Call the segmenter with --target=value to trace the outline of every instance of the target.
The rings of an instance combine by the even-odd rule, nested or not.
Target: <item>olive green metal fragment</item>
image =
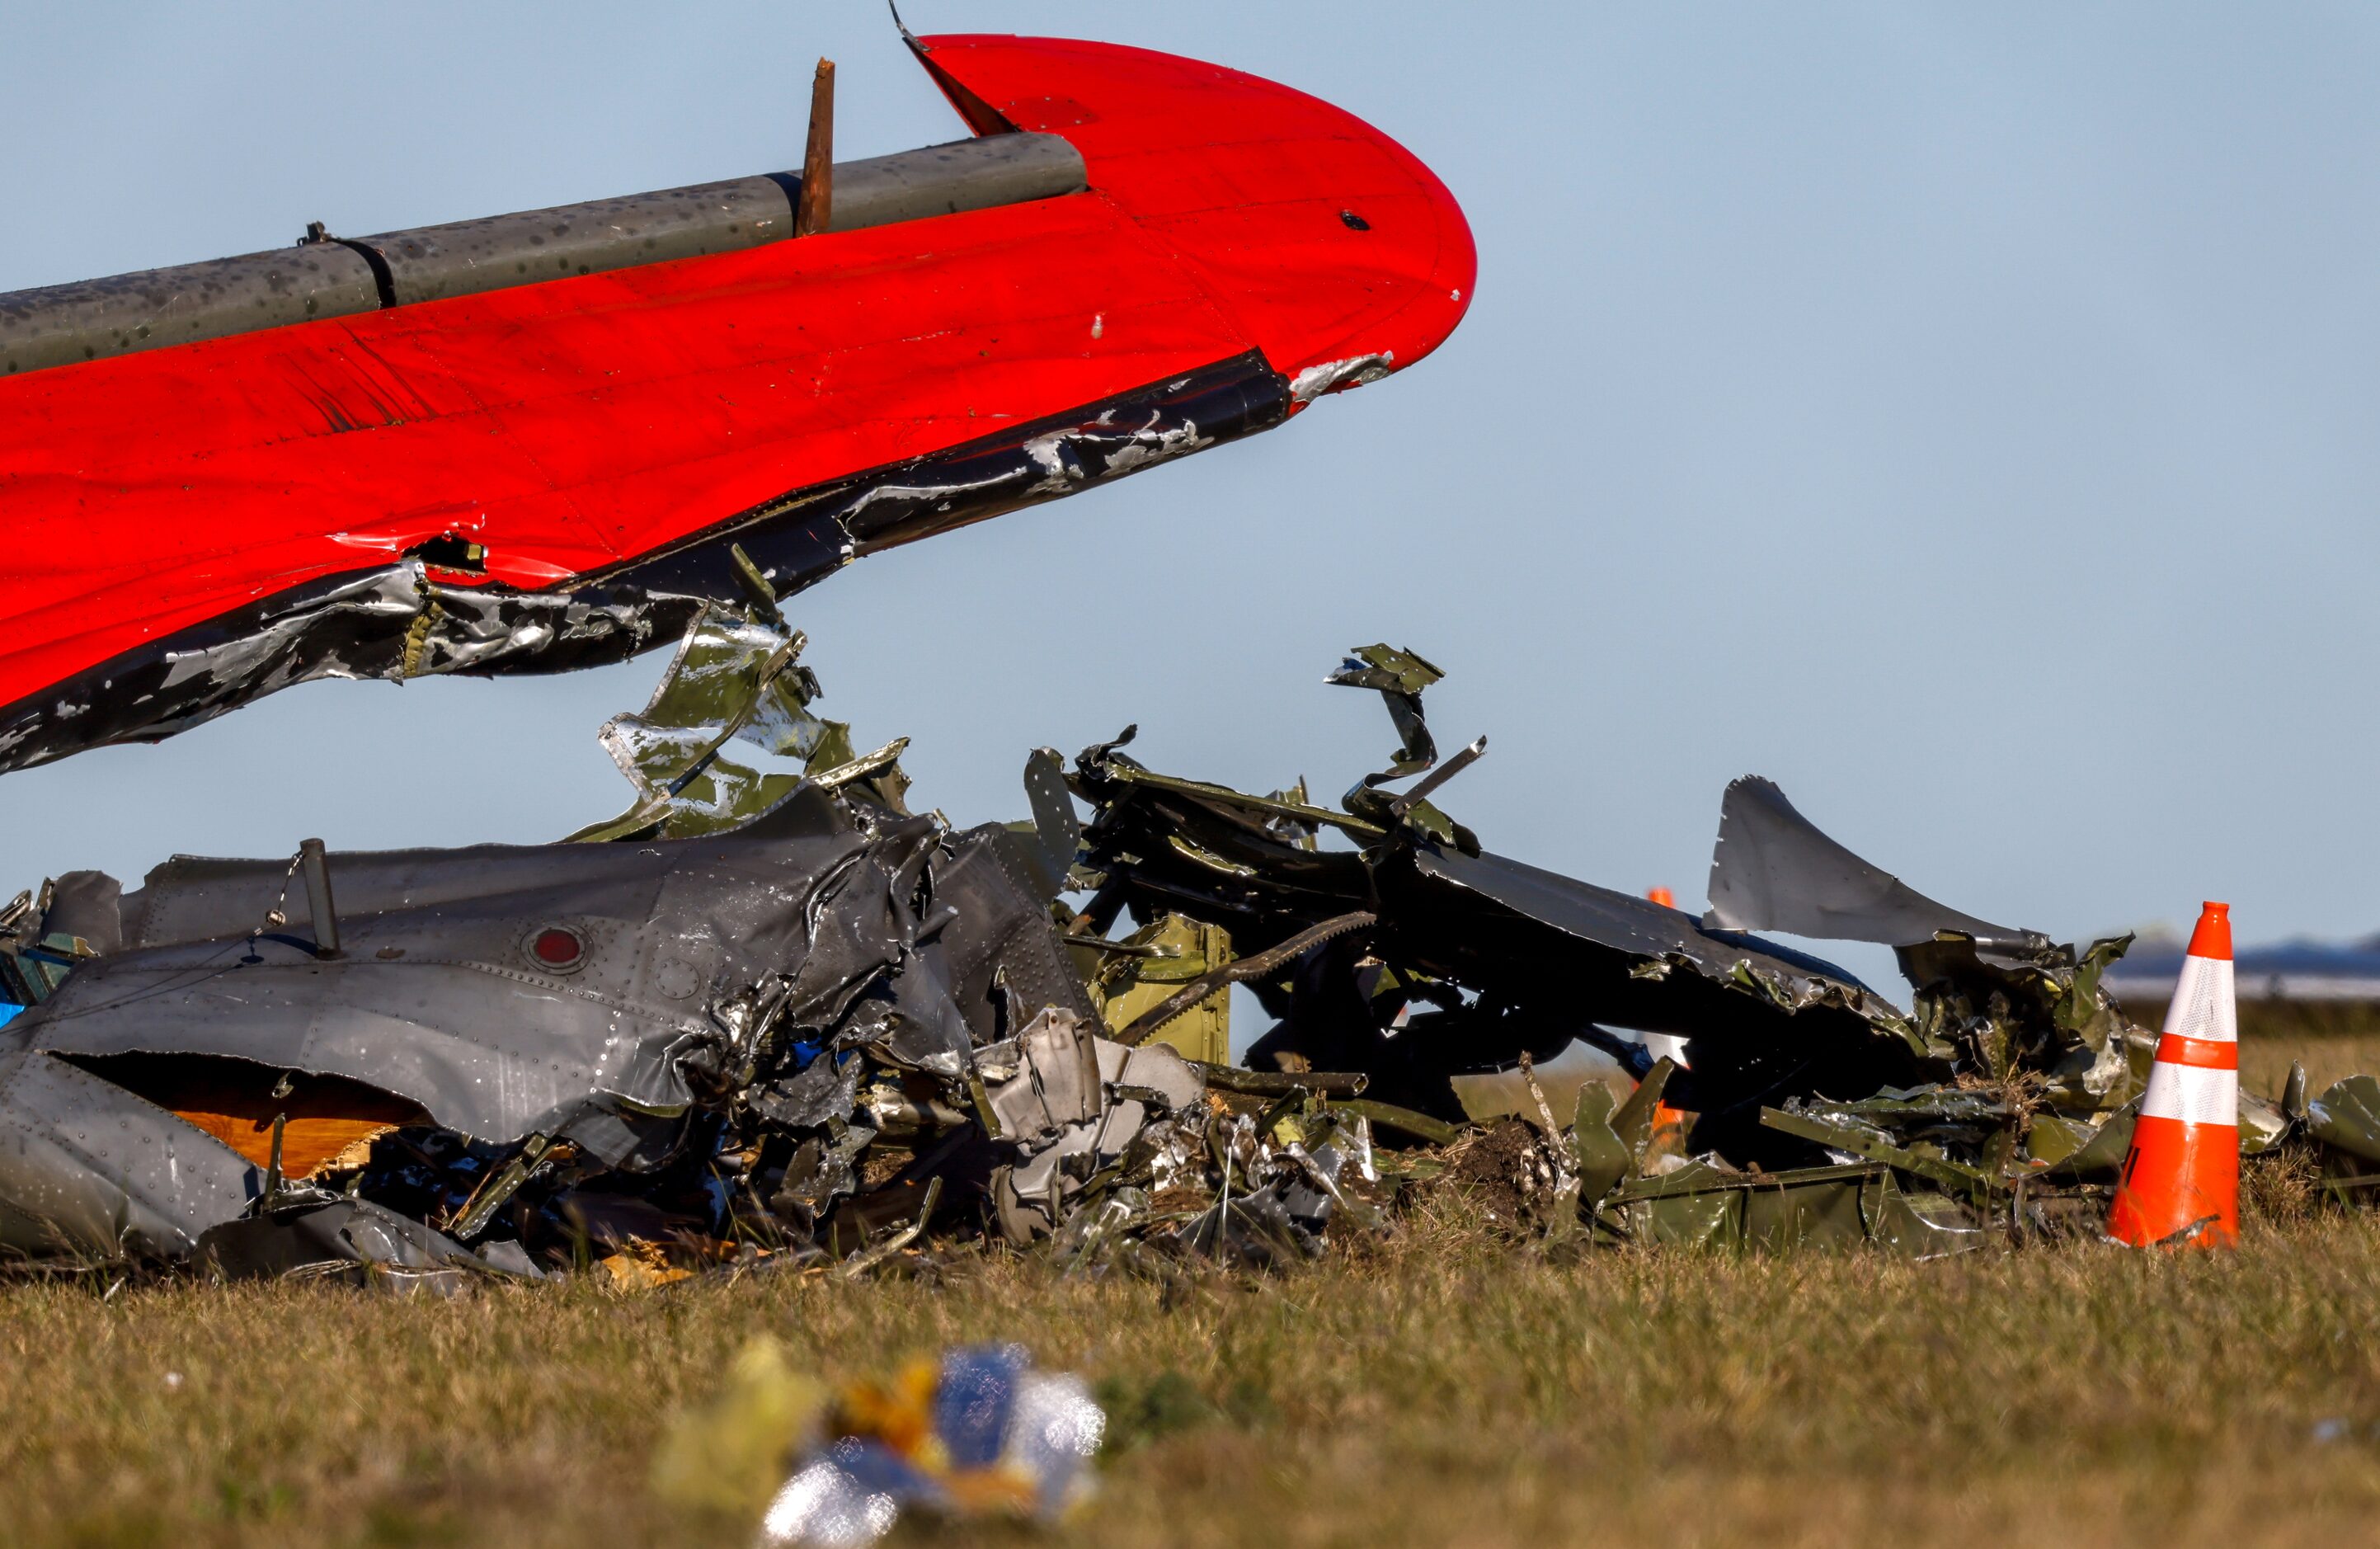
[[[551,1137],[541,1133],[531,1133],[517,1152],[502,1168],[486,1177],[467,1201],[454,1221],[444,1228],[447,1235],[458,1242],[469,1243],[482,1233],[500,1209],[537,1170],[553,1143]]]
[[[1863,1162],[1767,1173],[1737,1172],[1697,1160],[1658,1177],[1644,1177],[1622,1187],[1595,1220],[1602,1236],[1619,1240],[1771,1250],[1852,1247],[1869,1242],[1905,1256],[1924,1258],[1973,1250],[1987,1238],[1977,1215],[1956,1199],[1928,1188],[1910,1188],[1900,1171],[1888,1164]]]
[[[1253,867],[1231,861],[1206,849],[1183,835],[1177,834],[1167,835],[1168,845],[1177,853],[1203,867],[1217,873],[1243,880],[1254,877],[1256,872]]]
[[[1172,912],[1132,934],[1120,944],[1130,950],[1111,956],[1093,971],[1088,983],[1111,1034],[1120,1037],[1139,1018],[1209,972],[1225,968],[1234,960],[1230,933],[1223,929]],[[1208,995],[1177,1010],[1153,1032],[1154,1041],[1171,1044],[1191,1059],[1220,1065],[1230,1058],[1230,995],[1228,982],[1218,982]]]
[[[1629,1153],[1631,1173],[1640,1166],[1652,1136],[1659,1107],[1669,1083],[1680,1067],[1674,1059],[1665,1056],[1658,1060],[1610,1120],[1614,1133]]]
[[[2099,1134],[2098,1127],[2056,1114],[2043,1114],[2034,1116],[2027,1132],[2023,1155],[2029,1165],[2046,1167],[2070,1160]]]
[[[1186,985],[1172,992],[1115,1032],[1116,1042],[1134,1047],[1228,984],[1261,979],[1280,970],[1312,947],[1378,923],[1375,914],[1358,909],[1323,921],[1273,946],[1247,957],[1212,967]]]
[[[1768,1185],[1757,1182],[1742,1189],[1743,1246],[1775,1251],[1811,1247],[1842,1248],[1859,1245],[1869,1239],[1869,1217],[1862,1209],[1863,1194],[1872,1189],[1878,1193],[1889,1184],[1889,1173]]]
[[[1344,664],[1324,679],[1331,685],[1367,688],[1379,691],[1415,695],[1444,678],[1443,671],[1413,652],[1395,649],[1381,643],[1354,649]]]
[[[1332,1097],[1355,1097],[1366,1088],[1370,1079],[1366,1074],[1352,1072],[1258,1072],[1221,1064],[1193,1061],[1191,1065],[1209,1087],[1247,1095],[1275,1096],[1294,1091]]]
[[[1461,1136],[1461,1128],[1407,1108],[1365,1099],[1356,1099],[1335,1104],[1338,1109],[1353,1116],[1362,1116],[1377,1128],[1391,1129],[1435,1146],[1450,1145]]]
[[[2353,1075],[2336,1083],[2307,1105],[2306,1131],[2316,1140],[2362,1161],[2380,1164],[2380,1080],[2370,1075]]]
[[[834,789],[881,774],[893,767],[909,744],[909,738],[904,737],[896,738],[870,753],[860,755],[809,775],[813,783],[824,788]]]
[[[1741,1247],[1743,1240],[1742,1195],[1733,1189],[1681,1194],[1639,1203],[1630,1214],[1628,1238],[1645,1243],[1686,1246]]]
[[[1938,1086],[1900,1091],[1887,1089],[1867,1099],[1826,1104],[1828,1110],[1883,1123],[1941,1122],[1998,1124],[2013,1116],[2016,1112],[2000,1093],[1983,1090]]]
[[[1571,1138],[1572,1155],[1580,1182],[1580,1197],[1590,1207],[1599,1202],[1633,1172],[1636,1158],[1614,1125],[1615,1103],[1611,1089],[1601,1080],[1589,1079],[1579,1087]]]
[[[777,592],[739,543],[730,543],[730,555],[737,579],[751,600],[753,607],[768,622],[778,625],[783,622]]]
[[[605,748],[639,796],[626,813],[569,835],[576,842],[702,835],[740,826],[779,803],[808,778],[822,788],[844,790],[899,813],[907,784],[896,762],[907,741],[900,738],[865,756],[855,753],[847,726],[811,715],[808,706],[821,692],[815,676],[797,661],[807,639],[785,625],[758,576],[760,592],[747,609],[710,603],[695,618],[644,711],[614,716],[599,734]],[[776,759],[801,761],[802,772],[765,771],[748,749]]]
[[[1420,697],[1423,690],[1444,677],[1441,671],[1415,653],[1378,644],[1354,649],[1342,665],[1324,679],[1328,684],[1374,689],[1381,694],[1402,742],[1389,769],[1364,778],[1363,788],[1427,771],[1436,761],[1436,750],[1423,716]]]
[[[2139,1103],[2135,1102],[2106,1119],[2087,1142],[2045,1170],[2043,1177],[2075,1180],[2113,1177],[2120,1167],[2131,1144]]]
[[[844,1279],[860,1278],[904,1250],[921,1235],[939,1204],[944,1179],[937,1175],[928,1182],[917,1215],[911,1223],[875,1246],[854,1255],[841,1266],[839,1273]]]
[[[1867,1126],[1765,1106],[1760,1113],[1762,1125],[1840,1151],[1900,1168],[1981,1202],[1995,1186],[1995,1179],[1980,1169],[1895,1145]]]
[[[2293,1132],[2294,1125],[2278,1104],[2243,1089],[2238,1093],[2237,1107],[2240,1154],[2244,1157],[2267,1154],[2278,1150]]]
[[[1948,932],[1933,940],[1898,948],[1901,968],[1916,988],[1914,1023],[1928,1043],[1973,1072],[1999,1082],[2021,1075],[2040,1079],[2043,1098],[2071,1116],[2084,1116],[2111,1111],[2141,1089],[2130,1067],[2129,1022],[2100,982],[2106,970],[2131,944],[2130,935],[2097,941],[2078,957],[2066,948],[2047,948],[2023,957],[1983,953],[1974,938]]]
[[[1863,1205],[1871,1239],[1906,1258],[1925,1259],[1977,1250],[1986,1241],[1986,1233],[1974,1215],[1956,1200],[1931,1190],[1904,1190],[1898,1178],[1887,1173],[1872,1195],[1863,1192]]]

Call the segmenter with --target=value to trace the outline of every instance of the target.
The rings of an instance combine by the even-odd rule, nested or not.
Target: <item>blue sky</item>
[[[1345,647],[1387,638],[1449,669],[1429,702],[1442,745],[1492,739],[1443,800],[1496,848],[1617,887],[1668,884],[1698,908],[1723,784],[1758,771],[1843,841],[1960,909],[2064,936],[2192,916],[2201,896],[2228,897],[2244,940],[2380,930],[2371,615],[2380,489],[2380,13],[2351,7],[1239,5],[1165,7],[911,0],[912,27],[1097,36],[1209,58],[1292,83],[1357,111],[1421,154],[1463,201],[1482,251],[1476,306],[1439,356],[1254,441],[857,565],[795,603],[833,714],[868,744],[908,733],[917,796],[963,823],[1023,814],[1017,771],[1036,743],[1071,751],[1135,720],[1158,767],[1269,789],[1301,774],[1337,792],[1392,745],[1376,700],[1320,684]],[[875,6],[40,6],[0,0],[15,68],[0,110],[0,290],[281,245],[316,218],[343,232],[385,229],[797,165],[810,61],[838,59],[844,156],[953,139],[960,130]],[[83,864],[133,878],[172,852],[285,854],[310,833],[345,848],[550,838],[620,807],[626,789],[593,739],[605,714],[640,703],[664,658],[550,680],[310,685],[159,747],[108,750],[10,777],[5,890]]]

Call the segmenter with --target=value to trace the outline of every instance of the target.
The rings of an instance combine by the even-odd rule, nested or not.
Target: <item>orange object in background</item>
[[[1689,1116],[1687,1113],[1664,1102],[1656,1105],[1653,1128],[1655,1148],[1683,1152],[1683,1136]],[[1683,1051],[1685,1040],[1674,1034],[1646,1034],[1645,1042],[1655,1055],[1671,1057],[1682,1068],[1686,1066]],[[1672,890],[1665,885],[1656,885],[1647,890],[1645,897],[1651,902],[1670,909],[1677,907]]]
[[[2233,1246],[2237,1241],[2239,1170],[2237,1021],[2230,928],[2226,903],[2204,903],[2166,1017],[2142,1107],[2108,1217],[2108,1236],[2130,1245]]]

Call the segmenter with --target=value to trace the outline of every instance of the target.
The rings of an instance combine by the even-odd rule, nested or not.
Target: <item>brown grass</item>
[[[2365,1334],[2380,1277],[2380,1223],[2330,1216],[2290,1228],[2256,1227],[2239,1254],[2173,1259],[2084,1245],[1912,1266],[1865,1253],[1771,1258],[1621,1252],[1555,1266],[1498,1250],[1462,1220],[1416,1221],[1390,1250],[1274,1281],[1210,1280],[1168,1307],[1148,1284],[1069,1282],[1017,1259],[977,1261],[941,1286],[741,1282],[624,1299],[590,1287],[482,1294],[455,1305],[402,1303],[322,1288],[173,1286],[101,1296],[82,1285],[18,1286],[0,1298],[6,1379],[0,1465],[11,1543],[29,1544],[478,1543],[545,1544],[738,1543],[747,1525],[676,1519],[646,1490],[647,1461],[674,1409],[707,1396],[723,1361],[755,1331],[772,1331],[824,1372],[860,1372],[952,1340],[1025,1337],[1043,1358],[1105,1382],[1126,1433],[1098,1502],[1059,1539],[1086,1544],[1708,1543],[2103,1541],[2225,1544],[2357,1537],[2380,1502],[2380,1355]]]
[[[1312,1271],[1264,1280],[1210,1276],[1171,1297],[1145,1282],[1066,1280],[1032,1258],[962,1257],[941,1283],[699,1282],[633,1298],[585,1284],[543,1290],[490,1289],[455,1303],[402,1302],[324,1287],[0,1285],[0,1526],[11,1544],[743,1544],[750,1524],[680,1517],[648,1490],[649,1458],[676,1409],[708,1397],[731,1354],[765,1330],[824,1374],[860,1374],[955,1340],[1014,1339],[1103,1384],[1118,1421],[1101,1496],[1054,1542],[1087,1544],[1630,1544],[2106,1542],[2185,1545],[2360,1541],[2380,1505],[2380,1347],[2368,1335],[2380,1290],[2380,1218],[2330,1214],[2252,1225],[2239,1253],[2175,1258],[2080,1244],[1912,1266],[1867,1252],[1768,1257],[1625,1250],[1555,1264],[1501,1245],[1456,1201],[1441,1201],[1385,1246],[1343,1250]],[[946,1541],[1024,1543],[1024,1533],[976,1531]]]

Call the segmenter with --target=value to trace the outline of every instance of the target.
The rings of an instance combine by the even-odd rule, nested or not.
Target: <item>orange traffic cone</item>
[[[2236,1244],[2239,1173],[2237,1027],[2228,905],[2208,901],[2204,906],[2168,1008],[2131,1146],[2124,1162],[2107,1228],[2111,1238],[2135,1246],[2173,1243],[2212,1247]]]

